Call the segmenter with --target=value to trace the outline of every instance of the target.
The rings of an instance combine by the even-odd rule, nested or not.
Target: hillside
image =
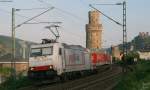
[[[11,58],[12,46],[12,41],[11,37],[0,35],[0,59],[6,58],[5,59]],[[22,54],[23,50],[23,47],[25,47],[26,51],[25,49],[26,57],[25,55],[26,59],[28,56],[29,48],[28,48],[30,44],[34,44],[32,43],[34,42],[24,41],[20,39],[17,39],[16,37],[16,58],[22,58],[23,52]]]
[[[136,36],[131,42],[131,43],[134,47],[134,50],[150,50],[150,36],[143,37],[141,36]]]
[[[143,36],[143,32],[141,36],[140,34],[135,37],[134,38],[134,39],[127,43],[127,49],[129,50],[140,51],[138,50],[146,51],[150,51],[150,35],[145,33],[144,34]],[[119,47],[120,50],[122,50],[122,44],[120,44]]]

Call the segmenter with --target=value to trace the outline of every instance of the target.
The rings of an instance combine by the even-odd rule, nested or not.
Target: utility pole
[[[123,5],[123,58],[122,58],[124,63],[122,64],[124,64],[123,68],[123,72],[126,72],[126,62],[125,58],[127,55],[127,37],[126,24],[126,2],[124,0]]]
[[[13,76],[15,80],[16,74],[15,62],[16,56],[16,51],[15,47],[16,49],[15,44],[16,44],[15,41],[16,43],[15,36],[15,8],[12,8],[12,55],[11,68],[12,68],[11,72],[12,78]]]
[[[53,7],[52,7],[47,10],[33,17],[28,20],[27,20],[20,24],[16,26],[15,25],[15,11],[18,11],[22,9],[18,9],[12,8],[12,53],[11,66],[12,71],[11,69],[11,75],[15,80],[16,78],[16,60],[15,62],[16,56],[16,46],[15,33],[16,28],[17,28],[23,25],[24,24],[25,24],[34,19],[38,17],[51,10],[55,8]]]
[[[123,53],[126,57],[127,53],[127,37],[126,24],[126,2],[124,0],[123,5]]]
[[[108,16],[102,12],[91,5],[89,6],[92,8],[98,11],[103,15],[112,21],[121,26],[122,26],[123,30],[123,43],[122,48],[123,54],[123,58],[122,58],[124,66],[123,67],[122,71],[125,72],[126,68],[126,62],[125,58],[127,54],[127,32],[126,28],[127,30],[126,25],[126,1],[123,1],[123,3],[109,4],[95,4],[98,5],[122,5],[123,7],[123,23],[122,24],[118,22],[112,18]]]

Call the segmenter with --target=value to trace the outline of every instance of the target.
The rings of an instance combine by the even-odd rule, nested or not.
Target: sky
[[[93,9],[89,7],[89,4],[91,4],[98,9],[110,17],[121,23],[122,23],[122,6],[114,6],[94,5],[95,4],[113,4],[121,2],[123,2],[123,0],[11,0],[14,2],[0,2],[0,35],[12,36],[11,35],[11,12],[12,8],[21,9],[20,11],[15,11],[15,22],[16,26],[29,19],[34,16],[38,15],[39,13],[43,12],[49,8],[53,7],[55,8],[37,18],[29,22],[61,22],[63,23],[59,24],[60,28],[58,28],[60,35],[59,41],[65,43],[79,45],[85,46],[86,37],[85,32],[85,25],[88,24],[88,12]],[[126,0],[127,4],[127,31],[128,41],[131,41],[134,37],[138,35],[139,32],[150,32],[150,9],[150,0]],[[49,30],[44,27],[48,26],[53,24],[52,23],[50,24],[24,24],[16,29],[16,37],[21,39],[40,43],[42,38],[54,38],[54,36]],[[122,27],[116,24],[108,19],[102,15],[101,14],[100,19],[99,19],[103,26],[103,32],[102,39],[103,47],[109,47],[112,45],[116,45],[122,43]],[[43,8],[41,9],[34,9],[36,8]],[[32,9],[33,10],[28,10],[28,9]]]

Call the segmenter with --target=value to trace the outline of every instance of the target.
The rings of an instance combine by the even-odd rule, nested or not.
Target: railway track
[[[70,81],[63,83],[57,83],[49,84],[38,86],[32,86],[27,88],[27,87],[23,89],[19,89],[22,90],[106,90],[104,89],[109,90],[111,89],[108,89],[116,84],[116,80],[119,75],[121,70],[119,70],[121,69],[115,66],[112,67],[112,69],[108,69],[110,67],[108,66],[103,66],[103,69],[102,66],[100,70],[99,68],[99,73],[97,74],[82,78]],[[103,71],[104,69],[105,71],[105,72]],[[107,68],[107,71],[106,69]],[[29,88],[31,89],[28,89]]]
[[[95,90],[97,87],[97,90],[103,90],[108,87],[108,84],[108,83],[113,81],[117,76],[118,78],[118,73],[115,74],[111,75],[110,75],[103,78],[98,79],[91,81],[88,82],[81,85],[76,86],[69,89],[70,90],[90,90],[94,89]],[[107,85],[105,85],[106,83]],[[99,87],[99,85],[100,85],[100,86]],[[106,88],[106,86],[107,86],[107,87]]]
[[[76,80],[61,84],[62,83],[53,86],[51,87],[45,87],[38,89],[41,90],[94,90],[92,89],[96,90],[97,87],[97,90],[105,90],[106,88],[112,86],[112,82],[111,84],[112,81],[114,85],[114,82],[117,80],[115,80],[118,76],[120,74],[120,70],[116,70],[119,68],[113,68],[108,70],[107,71],[102,73],[98,73],[97,75],[93,75],[85,78],[83,78]],[[107,84],[107,83],[111,83],[110,84],[108,87]],[[106,84],[107,85],[104,85],[102,84]],[[96,86],[101,86],[99,87]]]
[[[96,76],[98,75],[93,75],[85,77],[81,78],[83,77],[73,80],[67,81],[68,84],[68,81],[70,85],[68,86],[73,85],[77,83],[79,84],[80,82],[77,81],[80,79],[80,81],[84,82],[86,79],[91,80],[89,79],[93,79],[93,77],[99,78]],[[102,71],[103,74],[111,71],[109,70],[111,66],[109,65],[105,65],[100,67],[99,66],[98,72],[101,73]],[[41,83],[34,85],[37,86],[44,86],[50,84],[48,85],[55,84],[59,84],[56,82],[49,82],[45,83]]]

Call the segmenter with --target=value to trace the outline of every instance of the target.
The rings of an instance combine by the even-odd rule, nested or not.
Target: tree
[[[136,52],[130,51],[132,52],[129,52],[125,58],[127,64],[132,64],[136,61],[133,60],[137,59],[135,60],[139,60],[139,54]]]

